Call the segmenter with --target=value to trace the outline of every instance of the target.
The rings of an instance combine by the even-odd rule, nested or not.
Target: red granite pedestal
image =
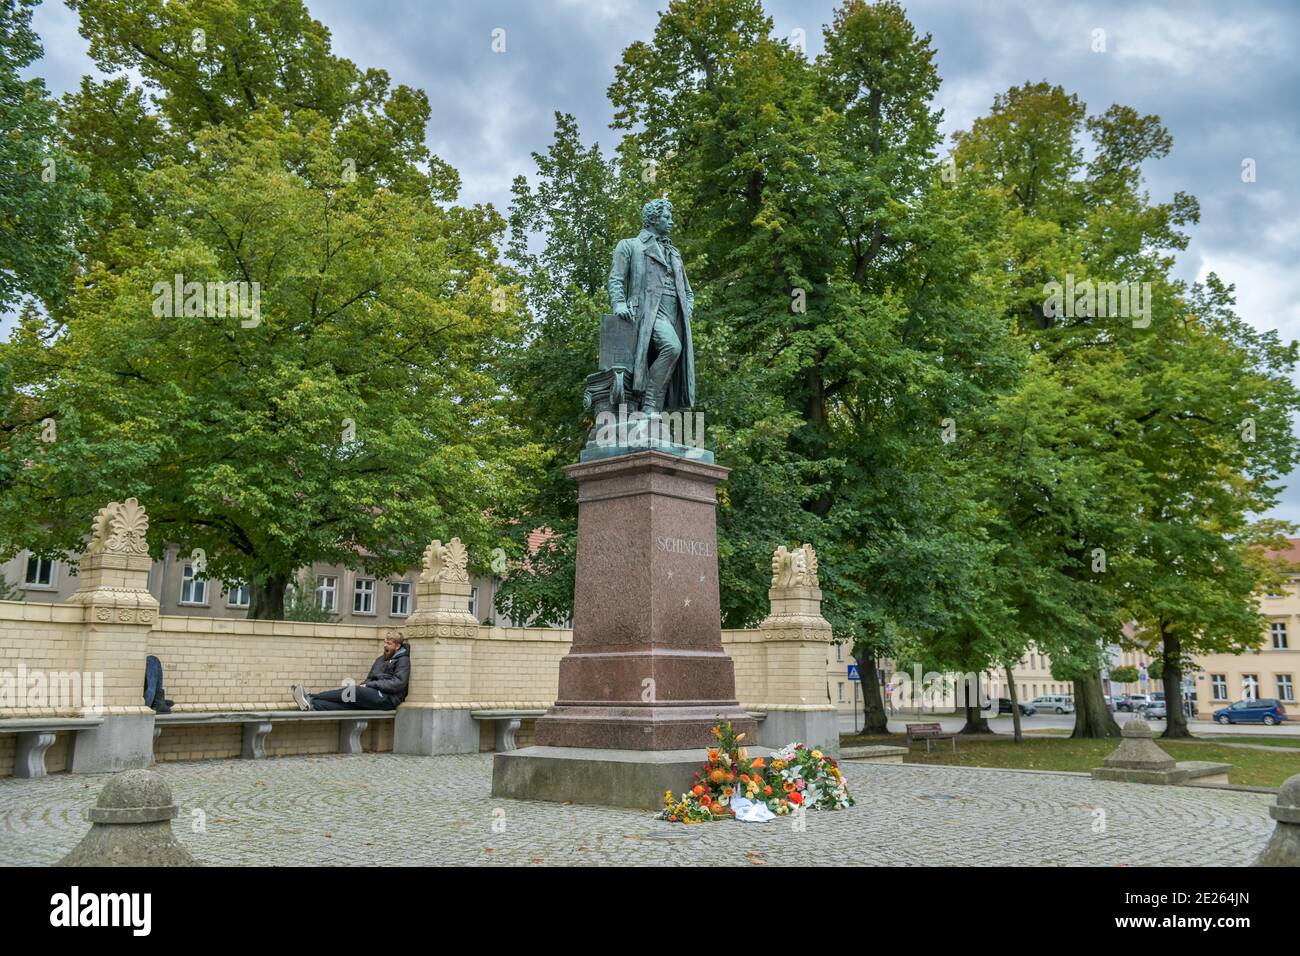
[[[560,664],[558,702],[536,723],[535,747],[496,755],[493,795],[654,808],[662,801],[662,788],[641,795],[642,779],[650,766],[675,790],[687,784],[703,759],[711,728],[721,719],[755,740],[755,722],[736,701],[734,666],[721,643],[716,526],[716,485],[730,473],[725,468],[651,450],[569,466],[566,473],[580,485],[573,645]],[[620,775],[619,767],[628,767],[629,780],[600,786],[597,778]],[[565,780],[582,781],[582,794],[566,793]],[[578,769],[575,761],[599,764],[600,774]]]

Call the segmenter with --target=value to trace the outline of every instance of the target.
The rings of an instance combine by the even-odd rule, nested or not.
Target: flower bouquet
[[[774,815],[787,815],[802,807],[810,809],[842,809],[852,806],[853,802],[836,761],[817,750],[800,743],[793,743],[772,754],[770,760],[760,757],[749,758],[741,743],[746,735],[735,733],[731,723],[721,723],[711,730],[718,744],[708,748],[706,761],[689,788],[676,798],[671,790],[664,792],[664,807],[658,818],[672,822],[691,823],[710,822],[736,816],[730,804],[735,795],[765,805]]]

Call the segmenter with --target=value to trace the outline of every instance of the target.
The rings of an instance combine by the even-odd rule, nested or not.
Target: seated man
[[[348,710],[393,710],[405,699],[410,673],[410,654],[402,636],[389,636],[384,639],[383,653],[374,663],[363,682],[314,694],[307,693],[304,687],[296,684],[291,686],[293,697],[301,711]]]

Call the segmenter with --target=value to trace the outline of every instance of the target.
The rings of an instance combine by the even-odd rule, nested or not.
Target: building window
[[[843,662],[843,645],[838,644],[835,646],[836,652],[836,662]]]
[[[1242,683],[1243,697],[1250,700],[1258,700],[1258,695],[1259,685],[1258,676],[1254,674],[1242,674]]]
[[[337,606],[337,577],[332,575],[321,575],[317,577],[316,596],[316,602],[318,609],[326,611],[335,611]]]
[[[469,600],[469,613],[476,618],[478,617],[478,587],[471,587],[471,590]]]
[[[375,581],[371,579],[356,579],[354,586],[354,600],[353,613],[371,615],[375,613]]]
[[[206,580],[196,577],[195,566],[186,562],[183,567],[180,603],[184,605],[206,605]]]
[[[28,557],[25,579],[26,586],[33,587],[48,588],[52,587],[53,571],[53,562],[48,559],[39,558],[33,555]]]
[[[839,681],[838,686],[838,702],[844,702],[844,683]]]
[[[1216,701],[1224,701],[1228,700],[1228,691],[1226,678],[1226,674],[1211,674],[1212,699]]]
[[[411,586],[409,582],[394,582],[391,586],[391,596],[390,613],[394,616],[407,616],[410,612],[410,606]]]
[[[1272,622],[1270,630],[1271,630],[1272,646],[1274,650],[1284,650],[1288,647],[1286,626],[1286,622]]]
[[[1295,702],[1293,681],[1291,675],[1287,674],[1285,675],[1277,675],[1277,681],[1278,697],[1282,700],[1288,702]]]
[[[251,602],[251,588],[246,582],[236,582],[229,585],[227,592],[227,606],[238,608],[246,608],[250,606]]]

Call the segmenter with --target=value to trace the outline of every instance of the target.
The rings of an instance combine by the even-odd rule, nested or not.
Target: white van
[[[1067,696],[1050,695],[1037,697],[1030,703],[1040,712],[1053,712],[1057,714],[1073,713],[1075,708],[1072,698]]]

